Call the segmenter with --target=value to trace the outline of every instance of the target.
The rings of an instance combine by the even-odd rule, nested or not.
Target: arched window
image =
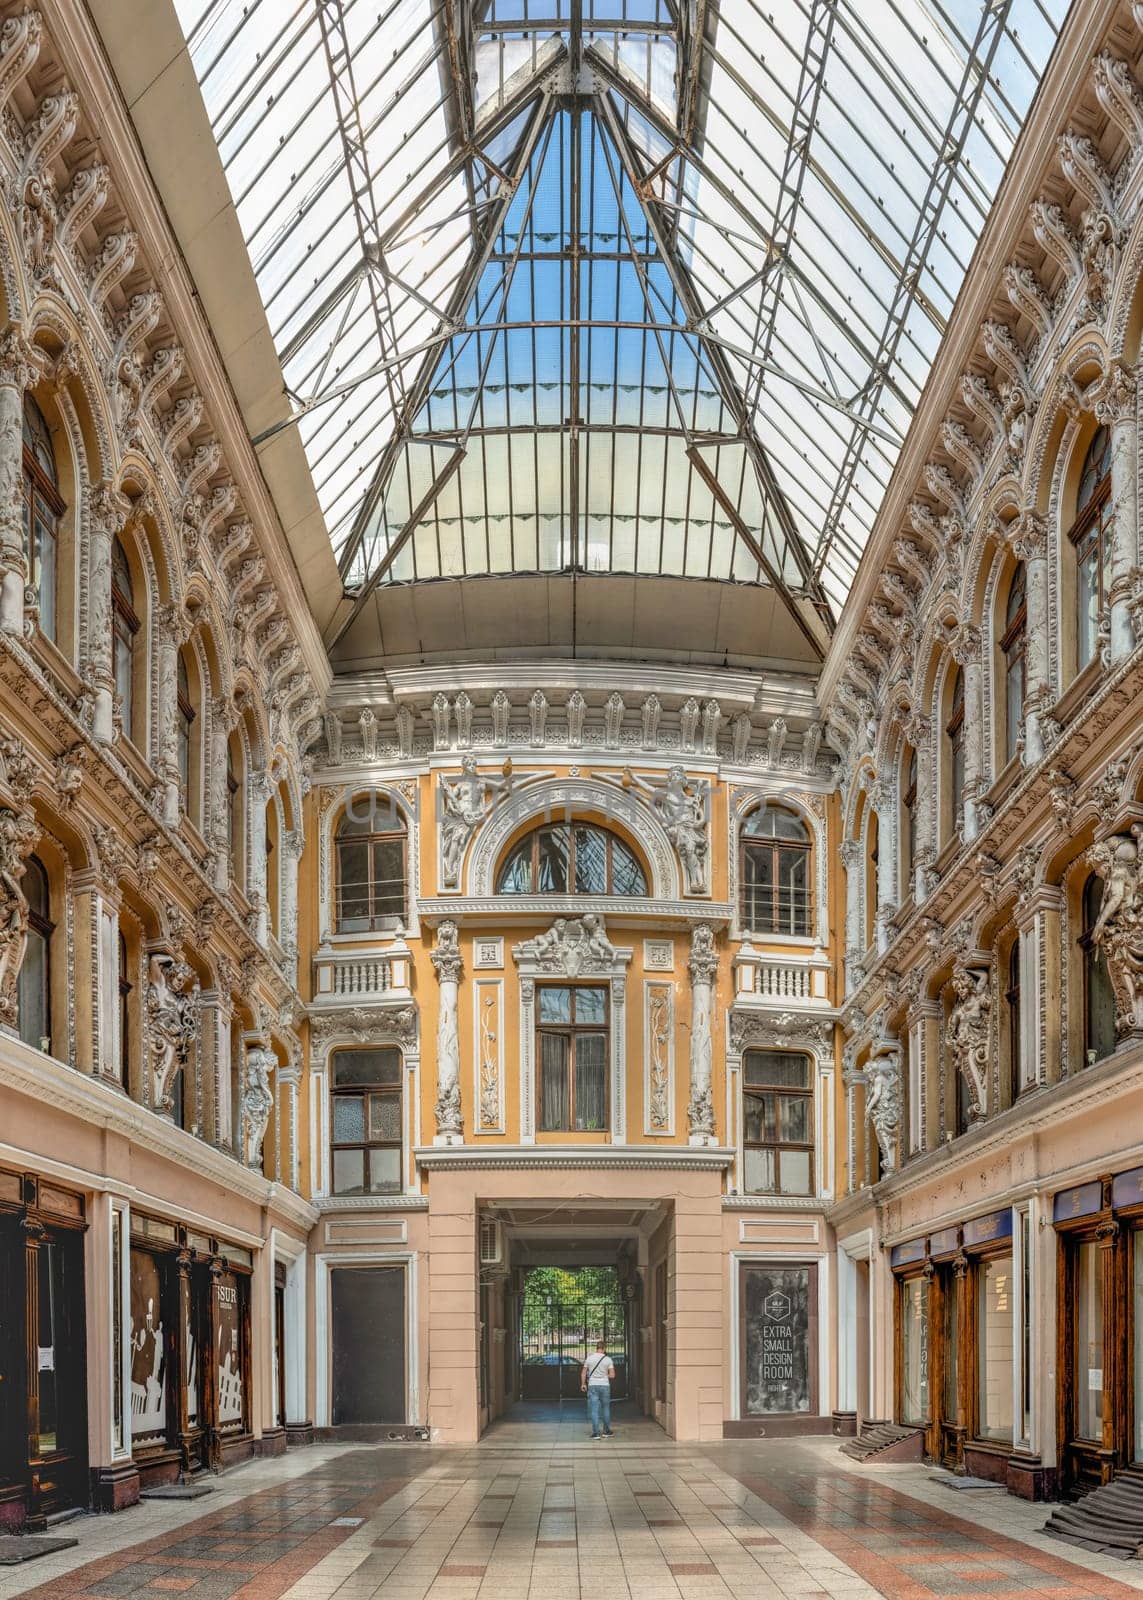
[[[178,763],[184,806],[188,813],[192,810],[191,801],[191,769],[192,732],[196,714],[192,699],[188,669],[184,655],[180,652],[177,659],[177,721]]]
[[[120,700],[122,729],[129,739],[133,731],[134,640],[141,624],[135,609],[133,582],[127,555],[118,537],[113,544],[112,565],[113,673],[116,692]]]
[[[30,584],[36,591],[41,631],[52,641],[56,636],[56,586],[59,522],[64,511],[54,450],[47,422],[32,395],[26,395],[24,401],[23,430],[23,505],[25,552]]]
[[[907,898],[911,889],[911,876],[916,863],[918,822],[917,801],[918,758],[915,748],[909,747],[904,772],[904,783],[902,801],[905,814],[905,826],[904,831],[907,853],[904,868],[903,894]]]
[[[32,855],[26,864],[21,886],[28,903],[28,935],[26,948],[18,979],[17,995],[19,1034],[24,1043],[47,1052],[51,1050],[51,1006],[50,949],[54,925],[51,919],[49,881],[45,867],[38,857]]]
[[[1008,956],[1006,993],[1010,1096],[1010,1101],[1015,1102],[1023,1086],[1021,1072],[1020,963],[1020,939],[1018,935],[1013,940]]]
[[[227,744],[226,805],[225,817],[227,848],[229,859],[231,880],[240,885],[244,884],[244,870],[241,855],[243,841],[241,793],[241,761],[235,759],[235,741],[232,737]]]
[[[336,842],[337,866],[335,931],[342,933],[393,929],[406,921],[406,869],[407,833],[401,813],[384,796],[368,795],[353,800],[338,824]]]
[[[964,675],[959,667],[953,680],[949,714],[945,727],[949,772],[950,817],[953,831],[958,830],[963,821],[965,774],[965,716]]]
[[[130,1024],[130,997],[133,987],[128,977],[129,967],[127,940],[121,931],[118,938],[119,1050],[119,1063],[121,1082],[125,1089],[130,1090],[130,1053],[131,1047]]]
[[[741,829],[741,922],[748,932],[809,936],[813,931],[811,838],[807,826],[798,815],[769,801],[746,816]]]
[[[1102,425],[1093,436],[1084,460],[1077,497],[1076,516],[1069,535],[1075,551],[1076,571],[1076,666],[1080,671],[1095,658],[1098,644],[1098,623],[1104,607],[1109,570],[1111,535],[1110,431]]]
[[[1004,631],[999,642],[1005,659],[1005,762],[1014,760],[1023,731],[1026,684],[1026,646],[1027,622],[1025,567],[1021,562],[1014,570],[1009,588]]]
[[[1080,943],[1083,959],[1085,1036],[1085,1064],[1090,1065],[1111,1055],[1116,1047],[1115,1002],[1110,977],[1102,951],[1092,942],[1092,933],[1099,915],[1104,889],[1103,881],[1093,873],[1085,883],[1082,902],[1083,928]]]
[[[545,826],[536,829],[517,842],[506,857],[497,879],[497,894],[570,893],[596,895],[647,896],[646,874],[634,852],[620,838],[594,825],[577,823]]]

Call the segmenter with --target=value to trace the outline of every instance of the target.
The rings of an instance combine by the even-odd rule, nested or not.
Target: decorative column
[[[160,606],[155,617],[155,635],[157,667],[157,768],[162,789],[162,820],[173,829],[178,826],[181,806],[187,799],[180,792],[181,777],[178,760],[178,651],[188,636],[188,620],[182,606],[173,603]]]
[[[430,957],[437,974],[439,989],[437,1032],[437,1078],[438,1096],[435,1109],[437,1132],[434,1138],[434,1145],[457,1145],[463,1143],[463,1123],[459,1076],[458,995],[462,964],[456,922],[447,919],[438,927],[436,946]]]
[[[1017,898],[1016,915],[1020,939],[1022,1086],[1044,1086],[1060,1079],[1066,1050],[1066,1023],[1061,998],[1065,976],[1062,968],[1061,925],[1067,909],[1063,889],[1053,885],[1039,885]]]
[[[979,831],[977,804],[984,786],[981,674],[981,643],[979,630],[974,624],[960,623],[951,645],[953,658],[962,670],[964,678],[964,749],[965,763],[963,817],[963,839],[966,845],[975,839]]]
[[[74,992],[76,1000],[77,1057],[80,1065],[92,1073],[119,1084],[122,1080],[119,989],[119,881],[126,867],[126,851],[117,833],[97,825],[94,830],[99,856],[97,865],[78,871],[74,879]]]
[[[911,1153],[937,1148],[940,1141],[940,1098],[937,1086],[940,1056],[940,1028],[942,1009],[938,1001],[927,998],[920,1000],[907,1014],[906,1023],[909,1035],[909,1120]]]
[[[1136,645],[1130,618],[1129,601],[1139,578],[1137,520],[1137,462],[1136,381],[1134,375],[1121,366],[1115,366],[1107,377],[1102,395],[1096,403],[1097,419],[1110,428],[1111,448],[1111,499],[1113,524],[1108,595],[1110,614],[1110,663],[1113,667],[1130,655]]]
[[[268,939],[267,867],[266,856],[266,810],[272,787],[268,773],[251,773],[249,788],[247,871],[247,893],[254,911],[255,925],[251,931],[260,944],[265,945]]]
[[[279,942],[286,958],[287,974],[291,980],[296,980],[298,957],[298,876],[299,862],[304,850],[304,832],[300,829],[284,831],[281,841]]]
[[[896,783],[884,778],[876,788],[872,797],[877,813],[878,825],[877,900],[875,923],[877,949],[879,954],[885,953],[891,943],[889,922],[897,908],[898,857],[897,799]]]
[[[914,903],[918,906],[922,904],[930,891],[931,874],[935,855],[933,844],[935,823],[933,803],[934,774],[930,744],[930,720],[925,714],[914,711],[904,725],[905,736],[917,755],[917,779],[914,812],[916,819],[914,851],[910,866],[913,882]]]
[[[712,1029],[713,985],[718,966],[713,929],[706,923],[694,927],[688,965],[691,981],[690,1094],[688,1109],[691,1145],[712,1145],[716,1143],[712,1091],[713,1047]]]
[[[112,545],[124,524],[129,507],[125,498],[104,484],[92,493],[88,522],[88,598],[84,657],[91,708],[91,729],[94,739],[109,744],[115,737],[112,602]]]
[[[863,948],[861,924],[861,867],[863,863],[863,852],[860,840],[846,839],[841,844],[839,852],[846,874],[845,947],[845,991],[848,996],[858,987],[864,975],[860,965]]]
[[[23,413],[24,393],[33,381],[34,374],[24,342],[13,329],[0,342],[0,632],[20,636],[23,632],[25,587],[28,579],[23,520]]]
[[[231,875],[230,846],[227,821],[229,806],[228,781],[228,739],[237,722],[238,712],[232,700],[226,697],[215,697],[211,703],[211,745],[208,782],[209,786],[210,842],[214,853],[214,886],[219,893],[227,892]]]
[[[299,1104],[299,1088],[301,1081],[301,1058],[300,1045],[291,1050],[289,1062],[278,1070],[279,1100],[279,1120],[280,1176],[296,1193],[300,1187]]]
[[[1052,699],[1049,681],[1047,529],[1043,518],[1033,511],[1024,511],[1014,520],[1010,532],[1010,543],[1016,558],[1024,563],[1026,598],[1024,731],[1023,764],[1027,767],[1036,765],[1044,753],[1043,718]]]

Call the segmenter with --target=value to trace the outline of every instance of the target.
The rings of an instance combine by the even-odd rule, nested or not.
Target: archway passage
[[[611,1387],[613,1401],[628,1399],[631,1392],[631,1337],[632,1301],[625,1296],[620,1266],[535,1266],[524,1269],[519,1328],[519,1398],[525,1402],[580,1399],[580,1371],[587,1357],[602,1340],[616,1371]]]

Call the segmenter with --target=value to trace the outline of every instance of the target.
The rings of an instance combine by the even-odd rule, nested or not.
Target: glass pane
[[[354,839],[343,839],[338,842],[338,887],[340,900],[346,909],[352,903],[367,903],[369,860],[367,842]]]
[[[399,1192],[401,1187],[401,1152],[397,1147],[382,1149],[372,1149],[369,1153],[369,1191],[373,1193],[388,1193]]]
[[[780,1153],[780,1192],[789,1195],[810,1195],[812,1188],[812,1161],[811,1152],[783,1149]]]
[[[619,839],[613,838],[611,843],[612,853],[612,890],[617,895],[645,896],[647,892],[646,878],[640,865],[633,852]]]
[[[918,1424],[929,1420],[928,1331],[928,1282],[923,1278],[913,1278],[902,1284],[900,1300],[903,1350],[901,1409],[901,1419],[903,1423]]]
[[[605,1020],[607,991],[600,987],[578,987],[573,992],[576,1023],[580,1025],[601,1023]]]
[[[333,1053],[333,1083],[335,1088],[347,1087],[400,1086],[402,1059],[400,1050],[390,1047],[371,1050],[338,1050]]]
[[[595,1131],[607,1128],[607,1105],[606,1035],[582,1034],[575,1038],[575,1084],[576,1128],[582,1131]]]
[[[776,1182],[774,1152],[771,1148],[747,1148],[744,1153],[744,1182],[746,1193],[771,1193],[775,1191]]]
[[[164,1436],[166,1431],[165,1345],[163,1324],[160,1267],[158,1259],[149,1252],[130,1248],[130,1331],[131,1359],[130,1386],[131,1434],[133,1443]]]
[[[36,573],[35,578],[39,608],[39,625],[45,637],[55,640],[56,543],[54,525],[43,516],[37,519]]]
[[[779,1137],[783,1142],[796,1143],[811,1143],[810,1109],[812,1104],[808,1096],[778,1096],[780,1118],[779,1127]]]
[[[403,917],[405,905],[404,862],[404,845],[402,839],[385,839],[375,841],[373,845],[374,911],[375,916],[390,916]]]
[[[566,987],[544,985],[537,989],[540,1022],[567,1022],[571,1020],[571,990]]]
[[[333,1192],[337,1195],[360,1194],[364,1192],[364,1167],[365,1151],[359,1150],[334,1150],[333,1155]]]
[[[554,1131],[567,1130],[569,1123],[568,1093],[569,1085],[568,1062],[570,1041],[566,1035],[544,1033],[539,1036],[540,1063],[539,1108],[540,1114],[539,1125],[540,1131]]]
[[[1097,1242],[1089,1241],[1078,1245],[1076,1262],[1075,1355],[1074,1381],[1076,1401],[1075,1432],[1079,1439],[1102,1441],[1103,1409],[1104,1324],[1103,1307],[1102,1253]]]
[[[601,895],[607,893],[607,836],[600,830],[595,828],[579,827],[575,829],[575,893]]]
[[[946,1279],[945,1306],[945,1381],[944,1416],[946,1421],[955,1424],[958,1418],[959,1328],[958,1309],[959,1281],[949,1274]]]
[[[1023,731],[1024,661],[1022,650],[1017,650],[1009,656],[1006,686],[1006,755],[1010,761],[1017,754],[1017,743]]]
[[[764,1098],[745,1092],[743,1102],[744,1138],[747,1143],[760,1143],[765,1137]]]
[[[37,1253],[37,1353],[39,1408],[39,1447],[41,1454],[59,1449],[58,1430],[62,1420],[59,1416],[59,1369],[67,1353],[62,1347],[63,1298],[62,1263],[59,1246],[51,1242],[43,1242]]]
[[[568,893],[569,830],[564,826],[540,830],[538,842],[538,876],[537,893]]]
[[[371,1141],[394,1141],[399,1143],[401,1138],[401,1101],[399,1096],[391,1094],[379,1095],[369,1096],[369,1109],[370,1127],[369,1136]]]
[[[503,894],[524,894],[532,892],[532,861],[533,837],[530,835],[516,845],[502,867],[496,891]]]
[[[808,911],[807,876],[808,854],[805,850],[778,850],[778,910],[780,931],[803,937],[808,931]]]
[[[1014,1306],[1012,1258],[1008,1256],[987,1262],[979,1270],[979,1384],[980,1436],[987,1439],[1011,1440],[1013,1435],[1013,1354]]]
[[[774,931],[774,903],[773,882],[774,852],[770,846],[752,846],[748,844],[744,850],[743,920],[749,929],[759,931]]]
[[[1134,1445],[1134,1461],[1143,1462],[1143,1229],[1135,1232],[1132,1238],[1134,1358],[1133,1366],[1135,1434]]]
[[[218,1421],[220,1426],[233,1428],[240,1427],[244,1419],[244,1391],[241,1340],[241,1306],[239,1284],[236,1274],[227,1272],[219,1277],[217,1287],[218,1321],[217,1383],[218,1397]]]
[[[1098,631],[1099,593],[1098,546],[1077,562],[1077,667],[1081,669],[1095,658]]]
[[[338,1094],[333,1097],[333,1138],[335,1143],[344,1143],[365,1142],[365,1104],[364,1097]]]
[[[744,1375],[743,1409],[747,1415],[809,1412],[812,1398],[812,1375],[816,1366],[816,1329],[811,1318],[811,1267],[780,1268],[767,1266],[749,1267],[743,1269]]]
[[[775,1051],[750,1050],[744,1053],[743,1068],[747,1083],[752,1087],[768,1087],[810,1089],[810,1059],[803,1054]]]
[[[19,1034],[22,1041],[34,1048],[47,1050],[50,1046],[50,1026],[48,1012],[48,941],[38,930],[30,929],[28,935],[24,959],[17,979],[17,997]]]

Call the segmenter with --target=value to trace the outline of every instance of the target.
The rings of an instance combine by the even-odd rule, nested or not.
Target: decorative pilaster
[[[861,879],[860,868],[863,858],[862,846],[858,840],[846,839],[840,845],[840,857],[846,873],[845,954],[846,995],[851,994],[860,984],[860,964],[863,948],[861,921]]]
[[[691,1145],[710,1145],[716,1143],[712,1090],[713,1052],[712,1025],[713,985],[718,967],[713,928],[706,924],[699,924],[693,929],[691,952],[688,964],[691,981],[690,1095],[688,1108]]]
[[[266,773],[251,774],[249,782],[248,833],[248,847],[246,852],[247,892],[255,914],[256,924],[252,931],[258,942],[264,946],[268,939],[267,869],[266,852],[266,809],[272,790],[271,781]]]
[[[127,849],[115,831],[95,825],[94,833],[98,850],[98,866],[77,872],[72,882],[75,924],[74,981],[77,1009],[77,1054],[79,1063],[93,1074],[117,1083],[122,1082],[119,991],[119,881],[127,865]]]
[[[1018,559],[1024,563],[1027,623],[1025,634],[1024,766],[1033,766],[1043,757],[1045,746],[1042,717],[1051,701],[1049,681],[1047,535],[1044,519],[1034,511],[1024,511],[1013,522],[1010,533],[1012,548]]]
[[[964,750],[965,764],[962,831],[965,844],[975,839],[979,831],[977,804],[981,794],[984,779],[981,676],[981,645],[979,629],[972,624],[960,623],[951,646],[953,658],[961,668],[964,676]]]
[[[284,832],[281,842],[279,941],[287,962],[287,975],[292,981],[296,979],[298,958],[298,880],[299,862],[304,850],[304,834],[300,828]]]
[[[228,739],[237,722],[237,711],[231,699],[217,696],[211,703],[211,756],[209,770],[210,841],[214,852],[214,886],[219,893],[227,892],[231,873],[230,846],[227,821],[229,806],[228,781]]]
[[[11,329],[0,342],[0,632],[18,636],[23,634],[25,587],[28,579],[23,522],[23,395],[35,377],[24,341]]]
[[[112,556],[113,542],[124,525],[129,508],[126,498],[105,484],[92,493],[88,521],[88,598],[84,655],[87,683],[91,697],[91,731],[94,739],[109,744],[115,738],[112,604]]]
[[[177,697],[178,651],[189,635],[188,620],[182,606],[173,603],[157,608],[154,633],[157,667],[157,768],[162,786],[162,810],[164,822],[171,827],[178,827],[181,804],[185,804],[188,797],[181,796],[178,757],[178,706]]]
[[[896,785],[885,779],[878,786],[873,797],[878,819],[877,901],[875,923],[875,935],[878,954],[885,953],[891,941],[890,920],[897,908],[897,863],[898,859]]]
[[[462,964],[456,923],[447,919],[438,927],[436,947],[430,957],[437,974],[439,989],[437,1033],[437,1078],[438,1096],[435,1109],[437,1132],[434,1138],[435,1145],[463,1144],[463,1124],[459,1075],[458,998]]]
[[[1103,393],[1096,403],[1096,413],[1099,421],[1109,427],[1111,444],[1111,485],[1112,531],[1109,590],[1111,666],[1115,666],[1131,654],[1135,646],[1129,604],[1138,575],[1137,490],[1137,389],[1135,375],[1116,365],[1107,377]]]

